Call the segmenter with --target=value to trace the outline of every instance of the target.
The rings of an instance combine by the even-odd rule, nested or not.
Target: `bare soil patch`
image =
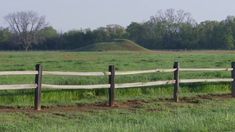
[[[75,111],[86,112],[90,112],[100,110],[120,109],[127,109],[131,110],[140,108],[144,106],[145,104],[157,102],[173,103],[174,102],[172,98],[158,98],[160,99],[148,100],[128,100],[124,102],[115,102],[114,105],[115,106],[109,107],[107,103],[98,102],[98,103],[90,104],[86,104],[66,105],[62,105],[46,106],[42,106],[42,109],[39,111],[35,111],[33,107],[16,107],[0,106],[0,112],[22,112],[27,113],[54,112],[71,112]],[[204,100],[223,100],[230,99],[232,98],[231,94],[209,94],[205,95],[200,95],[192,97],[184,97],[180,98],[180,100],[179,105],[185,103],[196,104]],[[152,111],[156,111],[154,108],[153,110],[149,110]]]

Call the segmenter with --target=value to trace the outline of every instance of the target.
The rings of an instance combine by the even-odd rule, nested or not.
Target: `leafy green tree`
[[[234,47],[234,39],[232,34],[231,33],[226,35],[225,34],[224,43],[225,49],[233,49]]]
[[[10,42],[12,34],[11,33],[8,28],[1,28],[0,26],[0,49],[2,49],[0,50],[9,49],[10,45]]]
[[[51,26],[50,26],[48,27],[47,27],[41,30],[40,31],[39,33],[41,37],[40,39],[43,40],[40,44],[35,45],[34,44],[32,48],[34,49],[38,49],[43,50],[43,49],[47,50],[54,49],[59,49],[60,47],[60,41],[59,43],[60,39],[59,38],[60,36],[55,29]]]

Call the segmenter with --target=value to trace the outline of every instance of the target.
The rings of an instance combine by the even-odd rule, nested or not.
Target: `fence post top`
[[[109,65],[109,70],[114,69],[115,69],[115,66],[113,65]]]
[[[174,64],[174,68],[175,68],[179,66],[179,62],[177,61],[175,61]]]
[[[231,63],[233,68],[235,68],[235,62],[233,62]]]
[[[40,70],[42,70],[42,65],[40,64],[36,64],[35,67],[35,69],[39,71]]]
[[[41,65],[43,64],[37,64],[34,66],[39,67],[43,66]]]

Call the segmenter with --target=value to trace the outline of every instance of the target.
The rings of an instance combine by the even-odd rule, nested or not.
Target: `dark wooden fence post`
[[[115,90],[115,69],[114,65],[109,65],[109,71],[111,74],[109,76],[109,82],[110,86],[109,91],[109,105],[110,107],[113,106],[114,102]]]
[[[35,95],[34,106],[35,110],[41,110],[41,90],[42,76],[42,65],[40,64],[38,64],[35,66],[36,70],[37,72],[38,70],[38,74],[35,75],[35,85],[36,83]]]
[[[235,97],[235,62],[232,62],[231,66],[232,65],[231,67],[234,69],[231,71],[231,75],[233,79],[232,84],[231,91],[232,97]]]
[[[180,65],[179,62],[174,62],[174,64],[173,68],[177,68],[176,69],[174,72],[174,81],[175,79],[174,90],[173,97],[175,102],[178,102],[179,100],[179,94],[180,90],[179,83],[179,69]]]

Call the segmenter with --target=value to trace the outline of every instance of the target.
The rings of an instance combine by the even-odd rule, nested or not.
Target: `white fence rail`
[[[165,80],[163,81],[159,81],[147,82],[143,82],[127,83],[115,84],[115,88],[119,88],[117,89],[124,88],[136,88],[140,87],[155,86],[165,85],[174,84],[175,82],[175,80]],[[110,84],[106,84],[88,85],[56,85],[46,84],[42,84],[43,89],[44,88],[59,89],[104,89],[102,88],[106,89],[110,87]],[[183,79],[178,81],[181,83],[199,83],[216,82],[231,82],[234,80],[231,78],[227,78],[225,79]]]
[[[0,90],[5,90],[20,89],[35,89],[36,85],[37,84],[14,84],[10,85],[0,85]]]
[[[183,71],[192,71],[190,72],[197,71],[231,71],[234,69],[232,68],[181,68],[178,70]]]
[[[50,75],[65,76],[105,76],[110,75],[110,72],[69,72],[55,71],[43,71],[43,75]]]
[[[39,73],[36,71],[0,71],[0,75],[35,75]]]

